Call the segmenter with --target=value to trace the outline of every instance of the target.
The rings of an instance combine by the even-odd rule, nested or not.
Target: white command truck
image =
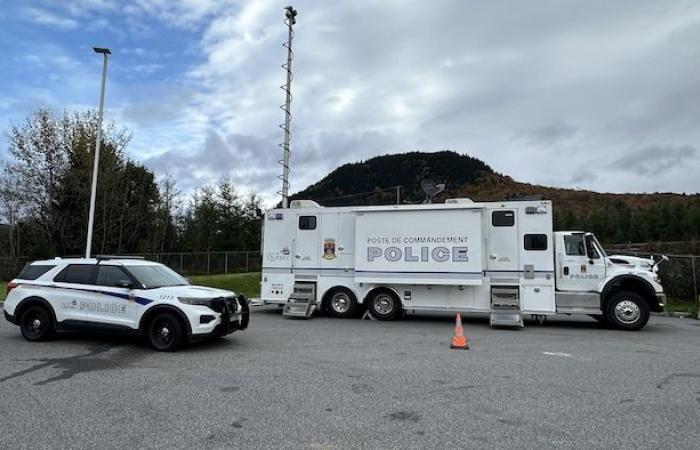
[[[292,200],[290,209],[274,209],[266,212],[263,227],[263,260],[261,299],[263,303],[284,305],[285,314],[308,317],[318,307],[335,317],[352,317],[365,307],[374,318],[387,320],[399,318],[404,311],[436,311],[488,313],[493,326],[523,326],[523,315],[531,315],[541,321],[552,314],[587,314],[616,328],[639,331],[647,323],[650,311],[663,311],[664,296],[657,272],[657,264],[624,264],[609,258],[593,234],[575,231],[553,232],[552,202],[537,200],[475,203],[468,199],[451,199],[442,204],[359,207],[322,207],[312,201]]]

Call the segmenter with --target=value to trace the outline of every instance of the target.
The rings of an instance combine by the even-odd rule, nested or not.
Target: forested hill
[[[417,152],[380,156],[361,162],[343,165],[316,183],[291,197],[315,200],[325,206],[388,204],[396,203],[396,186],[401,186],[401,202],[421,202],[424,198],[419,182],[427,177],[447,186],[445,192],[436,198],[437,203],[453,197],[467,197],[477,201],[503,200],[513,196],[536,196],[554,201],[555,229],[581,229],[595,232],[607,243],[700,240],[700,196],[670,193],[638,194],[615,194],[549,187],[517,182],[508,176],[496,173],[481,160],[449,151],[433,153]]]
[[[401,199],[413,202],[424,199],[420,184],[422,180],[428,178],[451,187],[473,184],[482,177],[494,174],[493,170],[481,160],[449,151],[443,151],[432,153],[414,152],[380,156],[364,161],[346,164],[336,169],[317,183],[296,194],[290,198],[312,199],[329,206],[390,203],[395,202],[396,192],[392,187],[401,186]]]

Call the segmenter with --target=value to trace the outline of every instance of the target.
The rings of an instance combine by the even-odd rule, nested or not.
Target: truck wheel
[[[54,336],[55,330],[51,315],[46,307],[37,305],[28,307],[21,313],[20,326],[21,334],[27,341],[42,341],[47,340]]]
[[[621,291],[612,295],[606,304],[604,317],[609,324],[619,329],[636,331],[644,327],[648,321],[650,315],[648,306],[642,297],[633,292],[627,291]]]
[[[178,319],[173,314],[166,312],[156,314],[150,322],[147,328],[147,338],[152,347],[158,351],[174,351],[178,349],[184,344],[185,338],[185,332],[183,327]]]
[[[370,295],[368,299],[368,310],[372,316],[379,320],[395,320],[400,316],[401,310],[401,305],[400,301],[392,291],[386,290],[378,290]]]
[[[326,296],[327,300],[325,306],[326,306],[326,310],[331,316],[339,318],[348,318],[353,316],[357,309],[358,304],[355,295],[347,289],[341,288],[337,288],[330,291]]]

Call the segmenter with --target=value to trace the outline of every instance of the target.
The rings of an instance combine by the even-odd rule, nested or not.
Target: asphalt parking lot
[[[700,432],[700,321],[655,316],[641,333],[605,330],[589,318],[552,320],[541,326],[529,321],[523,330],[491,329],[484,318],[466,318],[464,325],[472,347],[469,351],[448,349],[454,321],[448,316],[414,317],[391,323],[316,317],[308,321],[283,319],[277,307],[256,308],[249,330],[214,341],[199,343],[173,355],[153,352],[136,338],[88,334],[69,334],[47,343],[27,343],[17,328],[3,320],[0,325],[0,448],[154,448],[159,447],[418,448],[431,447],[504,448],[697,448]]]

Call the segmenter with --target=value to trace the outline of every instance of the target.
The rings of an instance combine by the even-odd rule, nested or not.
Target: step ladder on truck
[[[314,283],[306,282],[296,282],[293,287],[293,291],[283,308],[283,317],[293,317],[309,319],[318,307],[316,300],[316,286]]]
[[[636,330],[643,328],[651,311],[662,311],[665,297],[657,274],[659,262],[649,259],[608,257],[594,234],[580,231],[553,231],[553,207],[551,201],[527,199],[477,203],[467,199],[450,199],[441,204],[335,207],[322,207],[313,201],[293,200],[289,208],[266,211],[263,228],[263,258],[261,300],[264,304],[282,304],[285,316],[309,318],[317,310],[339,318],[352,317],[365,309],[377,320],[400,319],[405,311],[489,314],[491,326],[522,327],[524,316],[532,316],[541,321],[556,314],[578,314],[592,316],[614,328]]]

